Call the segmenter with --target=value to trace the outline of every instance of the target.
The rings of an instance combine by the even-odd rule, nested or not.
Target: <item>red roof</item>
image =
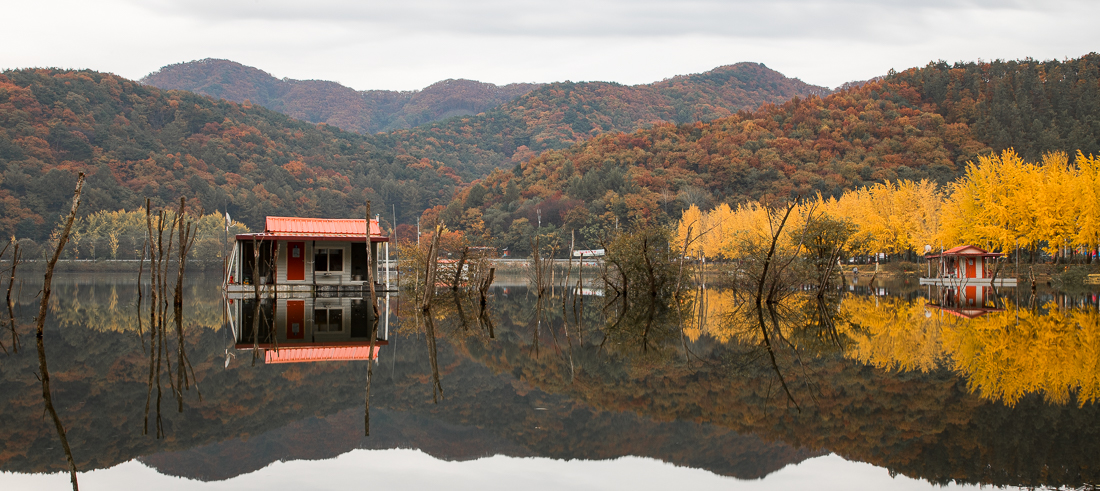
[[[310,240],[353,240],[357,239],[361,241],[365,238],[366,224],[366,219],[331,219],[288,217],[267,217],[264,232],[260,234],[241,234],[238,238],[249,239],[256,235],[261,235],[265,238],[270,237],[277,240],[291,238]],[[371,219],[370,224],[371,242],[378,242],[389,241],[388,237],[382,235],[381,229],[377,220]]]
[[[285,217],[266,217],[265,233],[269,234],[292,235],[353,235],[364,236],[366,220],[358,219],[328,219]],[[378,221],[371,219],[371,236],[382,236]]]
[[[265,363],[271,364],[278,363],[290,363],[305,362],[328,361],[372,360],[377,358],[380,346],[376,344],[372,354],[370,346],[322,347],[294,348],[281,348],[277,351],[273,350],[266,350],[265,357]]]
[[[955,256],[969,256],[992,257],[999,257],[1005,255],[1001,253],[991,253],[972,245],[961,245],[945,251],[940,254],[926,256],[929,258],[933,258]]]

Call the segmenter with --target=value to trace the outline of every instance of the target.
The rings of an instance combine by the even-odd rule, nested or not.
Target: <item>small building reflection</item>
[[[939,287],[933,292],[930,286],[930,300],[929,307],[937,308],[944,312],[961,317],[971,319],[993,312],[1001,312],[1005,310],[997,307],[996,290],[990,286],[972,285],[959,287],[947,286]]]
[[[235,336],[235,349],[240,350],[263,350],[265,363],[287,363],[325,361],[376,360],[381,347],[388,344],[388,330],[382,326],[374,338],[372,351],[372,329],[375,319],[372,303],[368,299],[351,297],[315,298],[249,298],[229,300],[231,322]]]

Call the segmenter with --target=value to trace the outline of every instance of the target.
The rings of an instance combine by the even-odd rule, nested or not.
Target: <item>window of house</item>
[[[317,332],[339,332],[343,330],[342,317],[343,319],[343,309],[314,309],[314,330]]]
[[[338,272],[344,270],[343,252],[343,248],[315,248],[314,265],[315,271],[322,272]]]

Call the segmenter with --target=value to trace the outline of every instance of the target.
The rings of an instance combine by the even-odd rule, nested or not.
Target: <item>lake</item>
[[[476,298],[454,297],[441,290],[428,317],[398,294],[379,295],[377,332],[370,300],[350,298],[222,299],[217,275],[193,275],[184,284],[180,323],[168,305],[162,327],[151,331],[147,288],[139,292],[135,275],[57,274],[44,334],[53,405],[64,427],[82,489],[343,489],[360,486],[484,489],[922,489],[981,486],[1079,488],[1100,484],[1100,305],[1096,292],[940,289],[901,282],[848,286],[823,297],[800,293],[759,311],[734,288],[697,288],[680,307],[612,303],[596,285],[538,298],[517,279],[504,278],[491,288],[484,312]],[[66,455],[44,401],[33,325],[41,276],[27,273],[13,288],[20,349],[16,354],[6,322],[0,332],[7,353],[0,355],[0,489],[71,489]]]

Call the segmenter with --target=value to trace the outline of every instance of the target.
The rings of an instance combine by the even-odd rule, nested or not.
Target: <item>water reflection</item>
[[[182,338],[204,396],[183,398],[183,411],[163,414],[164,439],[140,435],[149,369],[148,336],[139,336],[134,282],[59,280],[47,330],[57,409],[68,425],[79,469],[104,468],[139,457],[167,473],[199,479],[222,479],[250,472],[284,458],[326,459],[358,448],[420,448],[441,459],[469,459],[487,455],[542,456],[564,459],[606,459],[629,455],[646,456],[740,478],[760,478],[809,457],[831,452],[928,481],[1034,486],[1079,486],[1098,481],[1094,455],[1100,454],[1100,412],[1095,401],[1097,315],[1094,301],[1042,292],[1037,309],[1019,308],[1013,291],[981,302],[1004,310],[969,319],[945,312],[942,293],[892,284],[849,296],[798,295],[759,311],[731,290],[703,290],[675,305],[636,305],[624,310],[606,297],[562,297],[579,291],[558,289],[540,299],[519,287],[491,288],[487,310],[480,309],[478,298],[442,296],[426,314],[406,307],[398,296],[379,304],[382,316],[375,322],[369,300],[345,298],[236,299],[228,311],[210,282],[185,282]],[[14,354],[1,358],[0,470],[43,473],[65,467],[50,426],[41,419],[40,389],[35,403],[34,355]],[[28,294],[15,305],[25,320],[32,299]]]
[[[1083,404],[1095,402],[1100,394],[1100,314],[1094,309],[1062,309],[1051,299],[1040,309],[1022,308],[1009,299],[992,298],[963,291],[961,295],[954,292],[943,293],[935,298],[910,300],[876,297],[847,297],[841,306],[841,315],[853,343],[846,356],[880,368],[927,372],[945,367],[963,376],[969,389],[986,398],[1013,405],[1030,394],[1039,394],[1053,404]],[[937,302],[958,295],[953,307]],[[1004,308],[992,308],[995,303]]]
[[[1069,310],[1052,316],[1053,303],[1027,313],[998,298],[1005,311],[997,313],[990,302],[970,302],[965,292],[934,292],[932,298],[922,297],[917,289],[896,288],[913,299],[867,296],[823,297],[794,294],[786,301],[757,308],[753,299],[732,290],[701,291],[682,323],[683,337],[647,338],[654,325],[675,331],[678,320],[674,310],[655,322],[648,309],[603,310],[572,339],[589,339],[556,356],[538,356],[539,332],[571,333],[567,317],[550,312],[532,333],[528,321],[500,325],[515,348],[461,340],[471,352],[485,351],[483,362],[506,373],[520,373],[544,391],[566,394],[607,411],[633,411],[657,419],[701,421],[802,447],[821,448],[937,483],[962,482],[1033,486],[1076,486],[1097,481],[1092,458],[1099,450],[1094,423],[1100,415],[1086,386],[1093,383],[1097,350],[1086,342],[1071,347],[1070,338],[1044,346],[1051,359],[1029,362],[1048,365],[1047,373],[1063,373],[1068,366],[1082,376],[1056,383],[1052,389],[1036,383],[1014,385],[1019,357],[1002,356],[1007,344],[1022,355],[1035,352],[1035,344],[1060,333],[1080,332],[1082,341],[1093,339],[1093,315]],[[932,306],[943,297],[961,299],[957,305],[970,309],[983,305],[989,312],[974,319],[952,315]],[[871,346],[888,347],[908,364],[905,369],[865,356]],[[921,329],[909,329],[899,318],[912,318]],[[1018,314],[1020,324],[1033,327],[1010,329]],[[1035,448],[1047,449],[1041,457],[1028,453]],[[977,349],[981,356],[962,358]],[[1043,378],[1043,369],[1030,375]],[[877,332],[867,326],[877,321]],[[988,333],[997,328],[1000,338]]]
[[[230,329],[234,332],[236,350],[250,351],[265,363],[293,363],[331,361],[376,360],[382,346],[388,345],[388,330],[383,330],[379,336],[374,336],[374,309],[369,299],[346,297],[319,298],[315,297],[287,298],[231,298],[227,302]]]

